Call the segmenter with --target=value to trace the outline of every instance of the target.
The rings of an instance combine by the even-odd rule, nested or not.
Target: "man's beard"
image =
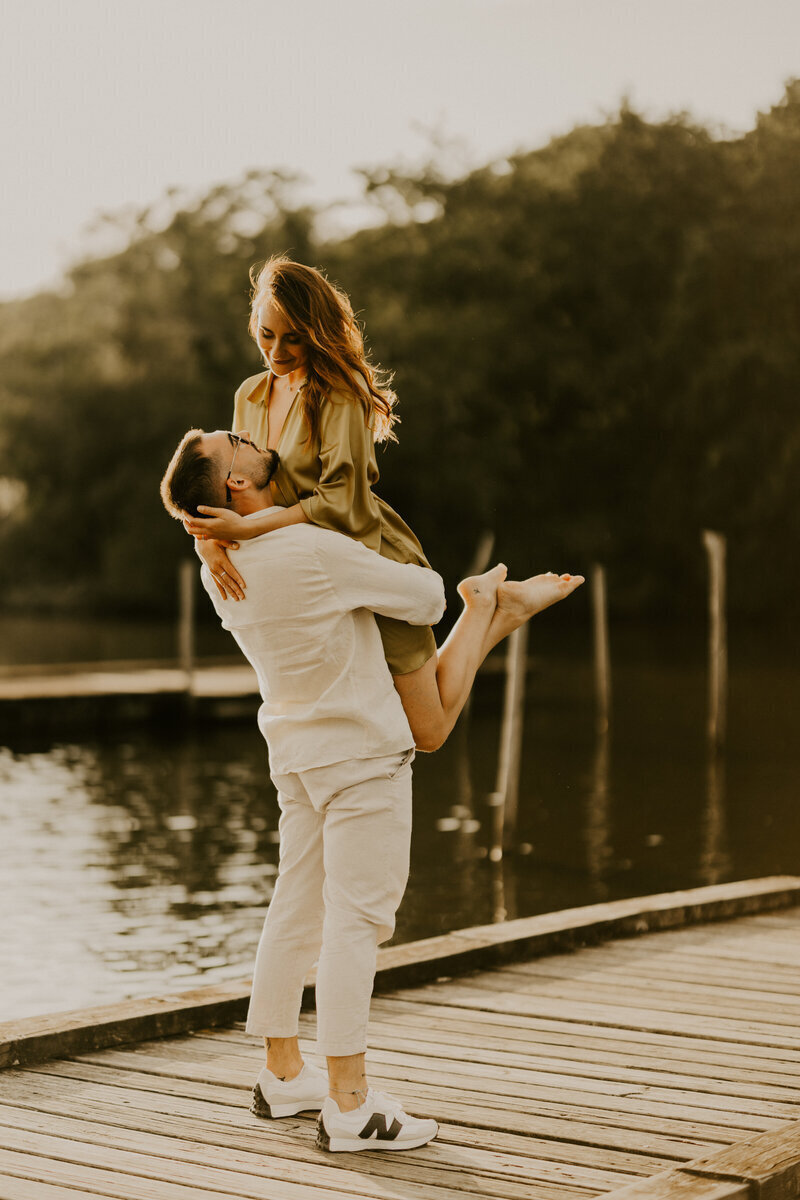
[[[274,474],[275,464],[275,460],[274,455],[270,452],[262,455],[259,459],[258,466],[258,470],[253,472],[251,480],[253,484],[258,490],[265,491],[269,486],[269,484]]]

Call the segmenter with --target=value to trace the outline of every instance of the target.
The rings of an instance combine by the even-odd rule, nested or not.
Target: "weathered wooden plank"
[[[589,1079],[578,1080],[539,1073],[524,1073],[522,1082],[515,1071],[497,1072],[503,1083],[499,1088],[487,1070],[482,1077],[470,1073],[469,1065],[453,1062],[447,1072],[435,1063],[429,1068],[408,1056],[397,1055],[389,1067],[379,1060],[372,1061],[369,1066],[371,1078],[380,1083],[402,1080],[414,1084],[425,1083],[471,1095],[489,1107],[515,1110],[542,1102],[565,1104],[581,1103],[584,1108],[606,1109],[612,1096],[617,1112],[676,1118],[675,1105],[690,1119],[709,1120],[709,1110],[713,1111],[713,1123],[755,1129],[766,1129],[771,1121],[784,1121],[796,1115],[798,1106],[763,1100],[741,1100],[737,1097]],[[161,1043],[146,1043],[132,1051],[106,1051],[80,1057],[78,1061],[135,1070],[147,1070],[158,1076],[223,1082],[246,1089],[251,1086],[255,1073],[249,1064],[242,1065],[230,1059],[219,1063],[187,1054],[181,1047],[166,1047]]]
[[[674,1058],[667,1053],[657,1057],[579,1047],[565,1036],[560,1046],[530,1040],[528,1054],[520,1043],[488,1038],[477,1044],[456,1038],[443,1040],[441,1031],[394,1027],[371,1021],[368,1062],[386,1061],[385,1052],[438,1060],[470,1061],[492,1068],[512,1067],[536,1072],[543,1071],[581,1078],[588,1077],[637,1083],[666,1083],[672,1086],[692,1086],[704,1091],[725,1091],[727,1095],[749,1095],[752,1088],[756,1097],[800,1102],[800,1081],[796,1068],[786,1067],[783,1072],[738,1067],[721,1054],[717,1063],[711,1066],[687,1055],[687,1059]],[[228,1043],[237,1045],[242,1057],[253,1063],[252,1045]],[[202,1037],[211,1044],[226,1044],[223,1034]]]
[[[793,1047],[764,1046],[741,1040],[731,1041],[721,1037],[704,1038],[696,1033],[672,1033],[665,1030],[653,1031],[593,1023],[574,1018],[563,1019],[508,1012],[498,1012],[472,1007],[457,1007],[434,999],[428,989],[395,994],[373,1000],[371,1013],[384,1015],[391,1019],[398,1015],[407,1025],[430,1026],[433,1021],[447,1032],[461,1032],[481,1038],[496,1030],[511,1040],[550,1039],[561,1041],[566,1035],[574,1038],[579,1045],[582,1038],[601,1045],[631,1044],[643,1052],[650,1046],[657,1055],[662,1047],[675,1050],[696,1049],[697,1053],[736,1054],[741,1058],[750,1058],[756,1063],[766,1059],[772,1064],[783,1062],[796,1071],[797,1050]],[[310,1033],[312,1025],[306,1024],[301,1027]]]
[[[710,972],[695,972],[694,977],[677,978],[661,969],[644,954],[637,963],[630,961],[624,966],[601,961],[591,965],[581,961],[584,955],[577,955],[571,964],[551,957],[535,963],[512,964],[496,974],[500,977],[521,979],[538,987],[541,981],[559,981],[620,989],[639,995],[658,994],[669,998],[685,996],[690,991],[692,998],[706,998],[727,1007],[757,1007],[764,1012],[783,1011],[797,1018],[800,1013],[800,1002],[797,991],[788,983],[776,992],[762,982],[762,986],[751,986],[747,976],[749,965],[743,958],[738,972],[727,975],[724,981],[714,979]]]
[[[702,1200],[715,1195],[713,1188],[722,1184],[740,1190],[731,1193],[731,1197],[746,1197],[750,1200],[794,1200],[800,1192],[800,1123],[793,1122],[771,1132],[719,1151],[708,1157],[695,1160],[678,1169],[672,1169],[646,1180],[624,1186],[606,1195],[605,1200],[670,1200],[674,1197],[684,1200]]]
[[[307,1117],[273,1122],[259,1121],[240,1108],[176,1096],[158,1097],[149,1092],[78,1081],[77,1089],[69,1080],[16,1070],[5,1077],[4,1099],[15,1107],[74,1116],[77,1105],[83,1119],[98,1112],[108,1123],[133,1128],[148,1127],[152,1120],[164,1133],[169,1131],[172,1121],[184,1121],[200,1140],[209,1139],[246,1148],[269,1146],[270,1151],[304,1159],[308,1154],[312,1128]],[[447,1161],[447,1150],[453,1150],[457,1162],[501,1173],[505,1169],[535,1176],[540,1164],[565,1163],[586,1172],[586,1178],[613,1174],[633,1177],[658,1171],[664,1163],[664,1158],[535,1137],[527,1137],[470,1127],[467,1136],[463,1127],[442,1122],[435,1146],[438,1157]]]
[[[269,1178],[291,1177],[295,1182],[321,1182],[326,1186],[341,1186],[343,1194],[351,1190],[350,1169],[347,1159],[326,1160],[313,1146],[313,1127],[307,1126],[302,1137],[281,1135],[281,1122],[265,1122],[250,1118],[237,1125],[161,1115],[88,1101],[82,1097],[80,1118],[73,1117],[52,1097],[43,1110],[0,1107],[0,1141],[4,1124],[32,1131],[41,1130],[102,1145],[144,1149],[147,1153],[188,1162],[202,1161],[249,1170]],[[444,1143],[437,1139],[418,1155],[379,1155],[369,1160],[368,1173],[380,1179],[459,1189],[466,1194],[490,1195],[507,1200],[528,1200],[531,1181],[604,1191],[635,1178],[632,1174],[579,1166],[532,1157],[521,1158],[485,1149],[478,1151],[469,1146]]]
[[[766,927],[773,927],[779,929],[794,928],[794,919],[790,916],[786,916],[779,912],[765,914],[753,914],[753,920]]]
[[[155,1180],[115,1169],[99,1169],[80,1161],[54,1160],[36,1153],[17,1152],[0,1147],[0,1179],[17,1178],[46,1185],[59,1185],[73,1190],[73,1196],[95,1196],[100,1195],[118,1200],[199,1200],[197,1187],[165,1180]],[[216,1189],[207,1192],[203,1200],[212,1195],[217,1200],[241,1200],[240,1193]],[[293,1200],[319,1200],[310,1188],[296,1194]],[[331,1192],[326,1200],[338,1200]],[[268,1200],[263,1192],[260,1200]]]
[[[580,1126],[580,1139],[602,1145],[611,1136],[612,1144],[652,1152],[671,1152],[665,1141],[652,1142],[652,1135],[672,1139],[671,1157],[692,1157],[685,1149],[686,1142],[727,1143],[776,1126],[786,1119],[783,1115],[772,1117],[726,1110],[722,1104],[704,1105],[620,1097],[613,1100],[574,1089],[540,1087],[525,1094],[499,1095],[475,1089],[463,1080],[456,1086],[438,1081],[434,1073],[424,1073],[410,1066],[400,1071],[373,1070],[371,1079],[374,1086],[390,1091],[419,1115],[518,1132],[546,1132],[553,1136],[565,1136],[565,1127],[546,1122],[571,1120]],[[180,1087],[180,1080],[170,1080],[170,1087]],[[566,1136],[579,1136],[567,1127]]]
[[[743,1001],[737,998],[715,999],[696,999],[694,989],[677,989],[635,986],[621,979],[609,984],[590,977],[585,980],[572,979],[535,972],[524,974],[499,970],[495,972],[470,975],[463,981],[466,986],[484,988],[490,992],[518,993],[535,997],[554,997],[560,999],[579,999],[589,991],[593,999],[627,1008],[647,1008],[655,1012],[666,1011],[713,1018],[725,1018],[733,1020],[751,1020],[754,1011],[758,1013],[758,1025],[769,1029],[786,1026],[791,1030],[796,1029],[800,1018],[800,1005],[785,1003],[777,1005],[765,1000]]]
[[[706,1093],[710,1096],[725,1096],[737,1101],[767,1101],[796,1106],[800,1118],[800,1086],[768,1086],[761,1082],[743,1082],[735,1077],[719,1080],[701,1072],[687,1075],[653,1067],[646,1070],[621,1066],[613,1068],[586,1061],[551,1060],[534,1056],[517,1056],[519,1062],[509,1062],[499,1054],[480,1056],[476,1051],[467,1063],[453,1055],[425,1054],[400,1040],[392,1048],[376,1046],[374,1038],[367,1059],[369,1071],[379,1064],[396,1068],[408,1062],[427,1070],[438,1071],[443,1080],[463,1075],[476,1081],[485,1080],[488,1087],[509,1081],[568,1084],[578,1083],[581,1087],[607,1093],[628,1091],[632,1085],[642,1085],[649,1089],[691,1090],[692,1094]]]
[[[147,1038],[176,1034],[199,1025],[211,1025],[241,1018],[245,1015],[249,998],[249,989],[239,983],[206,987],[176,994],[146,999],[138,999],[66,1013],[41,1016],[19,1021],[0,1024],[0,1069],[78,1052],[83,1049],[134,1042]]]
[[[20,1178],[5,1174],[0,1176],[0,1194],[4,1200],[76,1200],[76,1192],[74,1188],[61,1186],[35,1179]],[[93,1191],[92,1196],[97,1200],[116,1200],[110,1193]]]
[[[666,1045],[660,1046],[656,1034],[651,1041],[640,1040],[643,1034],[589,1027],[594,1033],[575,1032],[576,1026],[567,1022],[559,1029],[507,1029],[500,1025],[487,1026],[445,1019],[435,1012],[427,1022],[414,1024],[404,1015],[398,1017],[396,1023],[372,1018],[370,1026],[370,1042],[376,1049],[396,1037],[401,1043],[418,1042],[420,1047],[428,1042],[437,1047],[436,1053],[446,1057],[472,1056],[488,1053],[529,1058],[528,1047],[533,1056],[574,1059],[583,1063],[618,1064],[644,1070],[662,1068],[686,1074],[704,1074],[711,1078],[767,1081],[777,1086],[797,1087],[798,1083],[798,1055],[793,1055],[788,1059],[770,1057],[768,1050],[758,1047],[762,1054],[738,1053],[741,1044],[709,1043],[696,1038],[664,1038]],[[605,1036],[610,1032],[619,1033],[621,1037]]]
[[[431,984],[417,997],[420,1003],[445,1004],[481,1011],[547,1017],[563,1020],[572,1020],[642,1032],[675,1034],[680,1033],[702,1036],[710,1040],[761,1045],[765,1047],[800,1051],[800,1036],[793,1037],[786,1032],[786,1027],[762,1026],[760,1022],[724,1018],[717,1021],[707,1017],[594,1002],[588,999],[582,1002],[509,992],[491,991],[467,979],[457,983]],[[406,999],[411,994],[404,989],[398,989],[397,996]]]
[[[307,1200],[313,1194],[315,1200],[343,1200],[343,1196],[381,1200],[396,1195],[396,1189],[375,1176],[334,1167],[325,1155],[325,1166],[303,1169],[306,1179],[301,1178],[300,1167],[290,1163],[277,1174],[270,1174],[266,1164],[258,1165],[259,1156],[230,1150],[224,1167],[213,1165],[212,1147],[197,1147],[197,1161],[186,1161],[169,1156],[171,1139],[148,1138],[153,1147],[149,1150],[140,1134],[136,1139],[141,1145],[141,1149],[131,1150],[120,1144],[100,1144],[67,1136],[2,1126],[3,1150],[29,1155],[40,1155],[54,1162],[92,1167],[105,1171],[122,1172],[151,1181],[179,1183],[202,1193],[220,1191],[251,1200],[263,1200],[266,1181],[272,1181],[282,1200]],[[403,1184],[404,1193],[412,1200],[463,1200],[459,1191],[434,1184],[416,1185],[406,1180]],[[545,1195],[549,1189],[544,1183],[537,1190]],[[120,1130],[113,1131],[130,1144],[133,1138],[124,1139]],[[424,1151],[408,1151],[408,1155],[419,1155]],[[100,1136],[101,1130],[94,1126],[95,1136]],[[66,1120],[60,1119],[57,1124],[63,1128]],[[324,1184],[326,1175],[330,1186]]]
[[[430,1115],[443,1122],[515,1134],[564,1140],[681,1160],[709,1151],[716,1144],[726,1144],[755,1132],[752,1125],[734,1127],[688,1120],[683,1121],[639,1115],[614,1119],[613,1112],[541,1102],[528,1111],[498,1109],[481,1102],[485,1099],[423,1084],[410,1085],[394,1078],[380,1079],[412,1111],[421,1116]],[[43,1073],[58,1074],[153,1092],[155,1103],[161,1105],[171,1096],[188,1096],[202,1098],[210,1092],[219,1103],[240,1104],[235,1089],[130,1071],[121,1072],[96,1067],[92,1064],[58,1062],[43,1064],[31,1070]]]
[[[693,1161],[690,1166],[693,1173],[733,1176],[754,1185],[755,1194],[763,1200],[781,1200],[785,1197],[796,1197],[800,1192],[800,1122],[793,1122],[778,1129],[720,1151],[711,1156]]]
[[[787,997],[796,999],[800,985],[800,970],[792,978],[780,979],[760,972],[754,976],[745,957],[738,961],[705,959],[701,962],[656,953],[655,948],[636,947],[637,954],[623,953],[616,949],[621,943],[587,949],[576,956],[553,956],[534,964],[508,964],[505,970],[530,975],[537,965],[547,965],[552,972],[567,978],[578,978],[594,969],[614,978],[626,978],[636,985],[655,985],[662,980],[670,985],[697,986],[701,994],[715,995],[728,989],[734,995],[749,992],[779,1002]]]
[[[553,1059],[552,1069],[574,1070],[576,1064],[590,1065],[599,1071],[604,1065],[626,1067],[642,1071],[665,1070],[687,1076],[702,1076],[712,1080],[726,1080],[768,1084],[793,1090],[798,1086],[798,1058],[786,1061],[735,1054],[736,1046],[709,1051],[699,1040],[687,1038],[684,1043],[660,1048],[654,1043],[632,1040],[628,1042],[602,1037],[602,1029],[595,1038],[585,1034],[573,1034],[567,1025],[562,1033],[540,1030],[522,1038],[505,1038],[486,1033],[484,1027],[456,1030],[425,1030],[424,1027],[399,1023],[395,1027],[376,1021],[371,1024],[371,1046],[376,1049],[387,1047],[396,1040],[400,1047],[406,1044],[422,1047],[430,1041],[432,1052],[443,1057],[475,1056],[479,1061],[501,1061],[513,1066],[516,1059],[547,1068],[547,1061]]]
[[[534,1156],[533,1151],[525,1157],[502,1152],[493,1147],[476,1148],[463,1142],[463,1129],[456,1140],[451,1126],[449,1140],[439,1137],[429,1146],[424,1159],[380,1155],[369,1160],[369,1174],[393,1180],[407,1179],[459,1188],[466,1192],[527,1199],[530,1180],[605,1190],[637,1177],[631,1172],[613,1171],[599,1161],[590,1167]],[[229,1148],[250,1150],[266,1162],[277,1157],[289,1162],[319,1165],[320,1157],[313,1144],[313,1130],[283,1134],[270,1123],[252,1121],[253,1129],[224,1125],[193,1117],[190,1121],[122,1107],[94,1105],[81,1100],[81,1118],[145,1132],[155,1132],[216,1147],[223,1152]],[[332,1184],[336,1181],[335,1171],[328,1170],[325,1179]],[[55,1104],[51,1100],[44,1111],[51,1112]],[[348,1162],[337,1158],[329,1167]]]
[[[781,1200],[800,1189],[800,1149],[786,1131],[800,1129],[800,1085],[797,1072],[800,1006],[792,993],[792,931],[800,928],[800,911],[789,924],[739,921],[621,941],[570,958],[557,953],[540,962],[519,964],[517,940],[501,927],[489,927],[500,946],[491,970],[375,997],[368,1071],[374,1085],[391,1091],[412,1111],[440,1119],[440,1138],[409,1156],[360,1156],[357,1169],[315,1150],[313,1118],[261,1123],[247,1112],[250,1088],[264,1050],[240,1028],[222,1030],[216,1013],[198,1035],[78,1056],[0,1075],[0,1169],[22,1189],[31,1181],[44,1187],[129,1200],[187,1200],[207,1194],[285,1200],[456,1200],[459,1195],[514,1200],[580,1200],[591,1196],[741,1198]],[[483,929],[467,930],[451,961],[486,948]],[[564,935],[562,913],[537,919],[537,936]],[[409,948],[399,947],[390,969],[406,969]],[[423,971],[433,968],[430,939],[420,954]],[[313,1034],[314,1017],[302,1014],[301,1034]],[[664,898],[667,923],[674,920],[674,897]],[[76,1164],[89,1183],[77,1183]]]
[[[604,903],[492,925],[476,927],[379,951],[376,991],[428,981],[443,973],[459,973],[610,938],[642,934],[651,929],[671,929],[696,921],[717,921],[747,913],[795,905],[800,901],[800,877],[789,876],[745,881]],[[0,1068],[93,1049],[240,1019],[248,1002],[248,982],[200,989],[180,995],[141,1000],[0,1025]]]
[[[591,1089],[595,1081],[601,1084],[643,1084],[649,1087],[691,1088],[696,1091],[759,1100],[773,1100],[800,1105],[800,1080],[797,1075],[776,1076],[778,1086],[766,1084],[764,1073],[723,1070],[723,1079],[692,1062],[690,1071],[676,1072],[661,1058],[643,1067],[629,1056],[617,1055],[615,1064],[590,1056],[576,1054],[573,1060],[541,1056],[533,1043],[528,1054],[510,1054],[499,1051],[488,1053],[480,1047],[462,1047],[442,1041],[441,1034],[432,1029],[430,1042],[399,1035],[381,1036],[381,1028],[370,1027],[370,1046],[367,1058],[368,1072],[372,1064],[399,1065],[412,1061],[418,1066],[444,1073],[442,1079],[453,1073],[472,1076],[476,1081],[486,1079],[493,1083],[508,1079],[545,1081],[552,1077],[568,1082],[577,1080]],[[252,1071],[257,1060],[251,1045],[227,1042],[223,1039],[193,1035],[175,1048],[174,1054],[185,1061],[231,1061]]]
[[[744,946],[748,948],[746,952],[748,959],[756,960],[762,959],[767,966],[777,972],[796,972],[800,963],[796,945],[785,943],[779,945],[764,936],[757,942],[750,930],[745,925],[737,931],[735,922],[727,923],[719,937],[712,937],[709,927],[704,926],[689,930],[671,931],[680,934],[687,933],[685,937],[670,937],[670,931],[667,931],[664,948],[679,947],[682,954],[687,955],[742,959]]]
[[[615,940],[585,949],[590,957],[605,953],[621,958],[638,956],[639,952],[646,953],[655,962],[672,963],[702,967],[707,957],[709,970],[735,969],[733,964],[717,960],[710,954],[705,954],[706,949],[715,944],[715,939],[704,938],[701,942],[694,941],[690,935],[701,932],[698,928],[686,929],[654,935],[646,935],[640,939]],[[790,963],[779,961],[771,965],[765,963],[764,976],[768,979],[796,979],[800,972],[800,968]],[[728,953],[740,959],[746,955],[746,945],[753,942],[752,930],[737,948],[737,943],[729,941],[723,937],[716,939],[716,944],[725,948]],[[723,930],[730,928],[730,923],[712,928]],[[742,918],[743,924],[748,925],[752,917]]]
[[[329,1158],[314,1149],[311,1132],[308,1152],[302,1156],[271,1152],[268,1139],[261,1130],[253,1131],[248,1148],[242,1145],[243,1138],[232,1139],[228,1129],[226,1142],[197,1138],[194,1123],[173,1121],[166,1130],[163,1121],[139,1119],[135,1128],[109,1123],[95,1116],[90,1119],[0,1105],[0,1143],[14,1138],[14,1132],[33,1133],[115,1151],[128,1151],[160,1162],[150,1165],[155,1177],[171,1176],[202,1163],[203,1167],[238,1172],[264,1179],[340,1189],[343,1196],[362,1193],[361,1172],[354,1173],[340,1157]],[[460,1194],[494,1194],[500,1200],[528,1200],[529,1181],[488,1169],[466,1170],[452,1161],[443,1163],[437,1148],[427,1148],[382,1162],[380,1157],[369,1167],[370,1189],[378,1196],[388,1195],[386,1182],[402,1181],[404,1194],[411,1200],[456,1200]],[[555,1182],[578,1188],[592,1186],[575,1178],[575,1172],[564,1165],[551,1171]]]
[[[415,996],[418,1003],[472,1008],[481,1011],[537,1017],[544,1016],[565,1022],[574,1020],[632,1030],[683,1033],[716,1041],[747,1042],[797,1052],[800,1048],[800,1032],[792,1033],[793,1025],[760,1020],[756,1015],[715,1018],[704,1012],[672,1012],[669,1007],[655,1008],[644,1002],[627,1004],[624,997],[615,996],[595,1000],[591,993],[579,1000],[567,989],[546,989],[494,986],[489,977],[483,973],[430,984],[416,992],[399,988],[394,995],[404,999]]]
[[[605,1195],[602,1200],[753,1200],[749,1185],[738,1182],[691,1175],[683,1170],[674,1169],[644,1181],[630,1185]]]

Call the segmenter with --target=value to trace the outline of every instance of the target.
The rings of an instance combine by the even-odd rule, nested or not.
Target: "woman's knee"
[[[414,723],[410,722],[416,750],[423,753],[433,753],[441,747],[446,739],[447,733],[441,725],[424,724],[415,729]]]

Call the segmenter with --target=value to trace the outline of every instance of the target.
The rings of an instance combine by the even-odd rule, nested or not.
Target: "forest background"
[[[325,212],[298,203],[293,178],[267,168],[188,200],[173,192],[145,211],[109,217],[126,244],[118,254],[77,262],[63,289],[0,305],[0,546],[6,570],[2,605],[8,610],[165,615],[175,610],[175,565],[190,550],[187,536],[161,509],[157,485],[177,440],[189,426],[228,427],[236,385],[262,367],[247,331],[250,266],[279,251],[320,267],[352,296],[374,360],[394,371],[400,406],[399,444],[379,451],[380,492],[418,532],[431,560],[451,584],[469,561],[481,531],[496,532],[496,554],[517,574],[546,569],[580,571],[599,561],[608,568],[612,611],[618,615],[680,617],[702,610],[705,570],[700,531],[715,528],[729,536],[729,609],[743,618],[791,619],[800,582],[800,81],[791,81],[782,99],[744,135],[720,138],[685,114],[651,123],[626,106],[603,124],[578,127],[547,145],[451,179],[432,161],[415,173],[387,167],[363,172],[364,194],[380,211],[380,221],[347,237],[324,237]]]

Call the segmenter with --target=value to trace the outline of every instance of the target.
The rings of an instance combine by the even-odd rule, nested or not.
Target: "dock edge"
[[[624,899],[470,928],[379,950],[375,993],[464,974],[513,961],[543,956],[609,940],[800,905],[800,876],[776,876]],[[250,980],[240,981],[62,1013],[49,1014],[0,1024],[0,1070],[120,1045],[243,1020],[249,1000]],[[303,1007],[314,1008],[314,973],[305,982]],[[717,1193],[686,1193],[686,1200],[718,1200]],[[636,1192],[619,1195],[619,1200],[640,1200]],[[728,1193],[719,1193],[719,1200],[727,1200]],[[694,1169],[686,1165],[679,1174]],[[731,1200],[741,1193],[730,1192]]]

